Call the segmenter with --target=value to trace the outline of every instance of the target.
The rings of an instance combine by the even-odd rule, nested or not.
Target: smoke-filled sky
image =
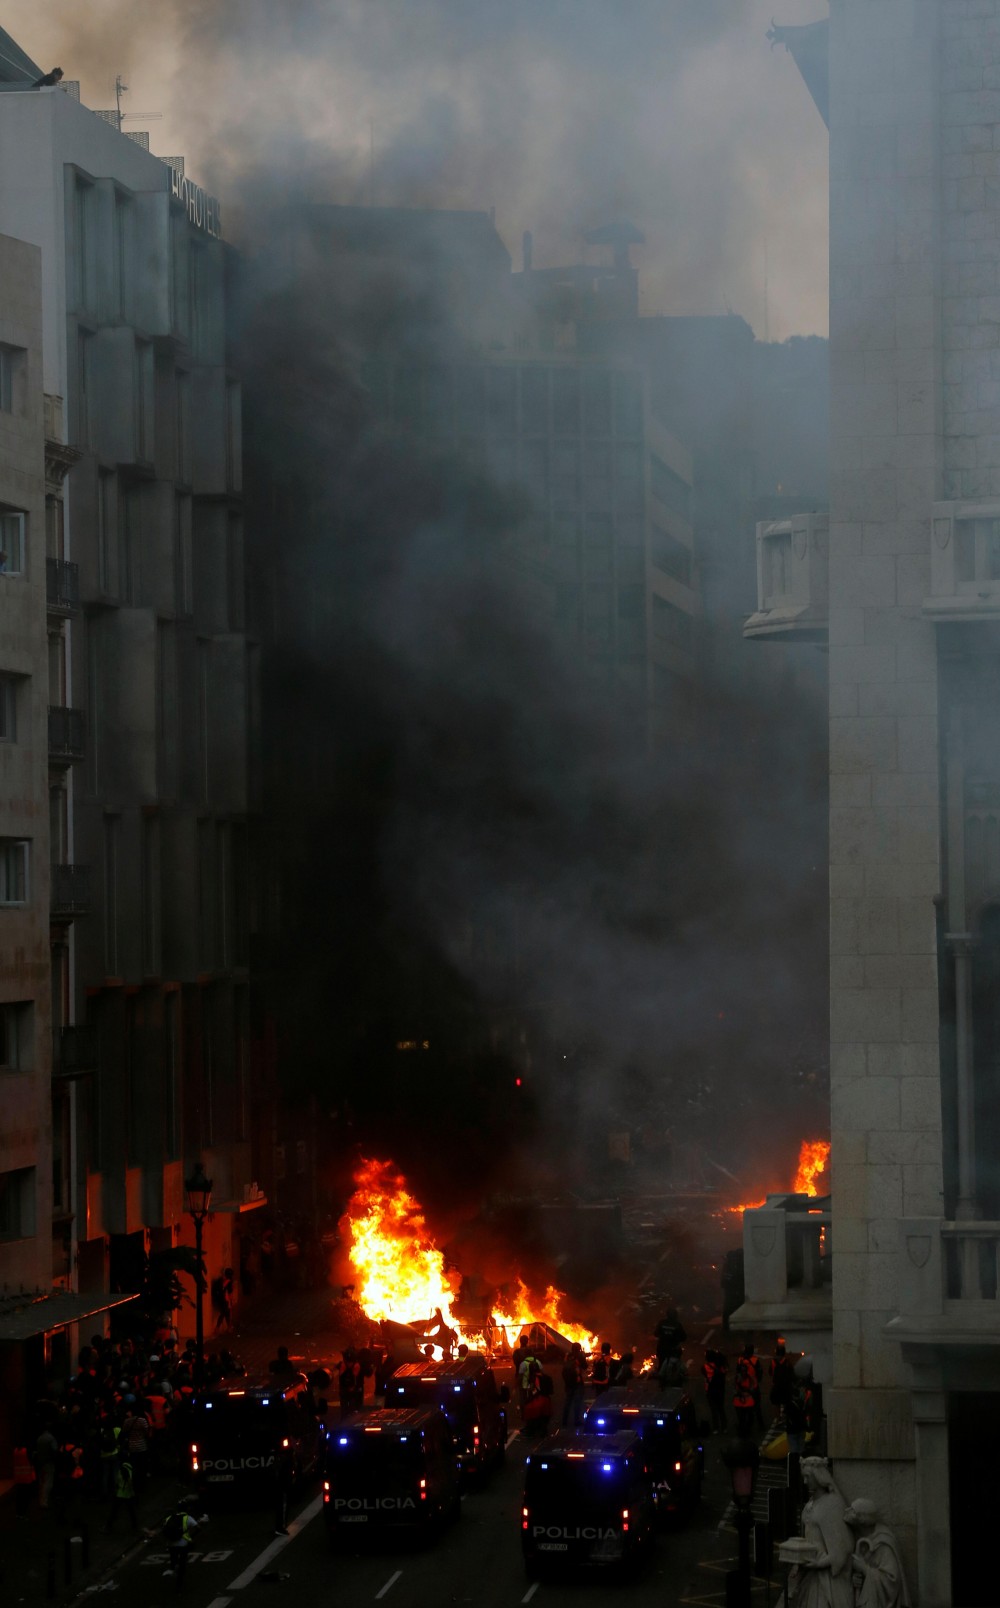
[[[58,62],[92,108],[113,106],[115,73],[130,86],[123,106],[139,114],[126,127],[149,130],[154,152],[186,155],[189,174],[229,203],[255,186],[302,182],[316,199],[475,208],[495,207],[498,228],[518,260],[522,229],[533,230],[537,265],[581,258],[584,231],[615,216],[629,216],[648,236],[640,255],[644,311],[674,314],[737,312],[765,336],[765,241],[769,283],[767,332],[772,339],[827,330],[827,133],[789,54],[765,41],[769,22],[804,23],[826,14],[824,0],[286,0],[168,0],[154,8],[137,0],[7,1],[3,25],[46,70]]]

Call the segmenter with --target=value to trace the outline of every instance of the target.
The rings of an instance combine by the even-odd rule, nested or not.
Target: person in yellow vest
[[[125,1506],[129,1513],[133,1531],[138,1531],[139,1527],[132,1465],[127,1456],[123,1456],[117,1466],[115,1477],[113,1502],[105,1528],[106,1533],[111,1533],[120,1507]]]

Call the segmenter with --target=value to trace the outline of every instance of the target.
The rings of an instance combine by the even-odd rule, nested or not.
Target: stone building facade
[[[986,0],[834,0],[829,21],[831,474],[828,572],[819,549],[812,556],[811,629],[815,635],[828,584],[829,688],[833,1341],[828,1443],[845,1491],[875,1497],[903,1540],[921,1608],[992,1602],[990,1494],[982,1479],[981,1453],[1000,1424],[1000,1121],[1000,853],[1000,735],[996,715],[1000,675],[1000,3]],[[814,74],[821,29],[809,33]]]
[[[196,1156],[215,1180],[215,1204],[206,1232],[210,1274],[238,1261],[242,1213],[260,1204],[250,1046],[248,825],[256,660],[244,609],[240,388],[227,350],[226,261],[218,204],[184,179],[181,164],[163,162],[59,89],[23,92],[8,82],[0,96],[0,229],[25,241],[41,260],[41,299],[31,371],[38,401],[38,507],[30,524],[41,545],[30,585],[55,584],[72,586],[39,614],[36,670],[42,703],[48,681],[50,775],[41,819],[52,844],[52,939],[42,1018],[60,1076],[55,1133],[64,1185],[59,1207],[66,1286],[96,1312],[103,1293],[138,1290],[147,1255],[191,1237],[182,1179]],[[44,898],[48,880],[47,852],[36,881]],[[42,386],[48,395],[43,454],[41,410]],[[0,319],[6,317],[6,275],[0,282]]]

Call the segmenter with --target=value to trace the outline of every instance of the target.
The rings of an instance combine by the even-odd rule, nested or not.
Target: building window
[[[36,1169],[32,1167],[0,1173],[0,1241],[9,1241],[33,1237],[35,1233],[36,1214],[35,1209]]]
[[[554,369],[552,373],[552,428],[555,435],[578,435],[580,427],[579,375],[577,369]]]
[[[115,593],[114,561],[115,499],[115,477],[113,472],[100,470],[97,479],[97,528],[98,588],[103,595],[112,597]]]
[[[132,216],[131,206],[127,198],[116,192],[114,208],[114,238],[113,283],[114,303],[116,314],[124,320],[127,316],[131,220]]]
[[[23,349],[0,344],[0,411],[10,413],[21,413],[24,409],[24,389],[26,353]]]
[[[590,443],[584,455],[584,481],[585,497],[588,508],[595,510],[610,510],[612,502],[611,448],[607,446]]]
[[[651,489],[654,496],[667,508],[675,513],[687,523],[691,523],[691,486],[655,454],[651,454],[650,460],[651,472]]]
[[[80,444],[84,446],[90,445],[90,400],[92,384],[92,333],[80,328],[77,338],[77,436]]]
[[[458,430],[462,435],[482,434],[485,424],[485,370],[480,367],[459,367],[456,371],[456,413]]]
[[[514,436],[516,428],[516,373],[513,368],[497,365],[487,369],[487,426],[492,435]]]
[[[552,500],[553,508],[560,509],[579,506],[579,452],[575,445],[557,445],[553,447],[552,460]]]
[[[175,1159],[179,1149],[179,1107],[181,1079],[180,997],[178,992],[172,991],[165,996],[164,1007],[165,1039],[165,1154],[167,1159]]]
[[[90,212],[93,187],[77,179],[74,189],[74,217],[73,274],[78,311],[86,309],[90,306],[90,275],[89,266],[90,244]]]
[[[29,1002],[0,1004],[0,1073],[18,1072],[31,1069],[33,1063],[32,1022],[33,1005]]]
[[[0,743],[12,743],[17,741],[17,697],[19,677],[0,672]]]
[[[242,518],[238,515],[231,515],[227,522],[227,569],[228,629],[233,632],[242,632],[245,627],[244,548]]]
[[[654,594],[653,599],[652,625],[653,635],[660,640],[687,653],[691,653],[693,642],[693,624],[690,616],[666,600]]]
[[[120,488],[118,500],[118,595],[122,602],[132,605],[139,603],[140,584],[141,491],[136,487]]]
[[[0,573],[15,575],[23,574],[25,569],[26,553],[26,531],[27,515],[20,511],[0,508]]]
[[[690,549],[657,524],[652,523],[650,535],[650,553],[653,564],[689,588],[691,584],[692,556]]]
[[[520,371],[521,419],[521,433],[528,435],[548,435],[548,369],[525,367]]]
[[[147,342],[137,341],[134,350],[134,447],[136,459],[145,462],[152,458],[153,415],[154,399],[154,367],[152,346]]]
[[[160,856],[159,821],[154,814],[145,814],[142,819],[142,876],[141,899],[143,930],[143,971],[145,976],[158,976],[161,969],[160,940]]]
[[[583,408],[584,430],[587,435],[605,437],[611,434],[612,405],[611,394],[611,375],[606,371],[585,371],[583,377]]]
[[[772,607],[782,600],[787,599],[791,592],[792,534],[790,530],[768,535],[763,545],[765,606]]]
[[[175,568],[176,612],[179,617],[190,617],[193,612],[193,555],[192,532],[192,499],[188,496],[178,496],[175,506]]]
[[[237,382],[228,382],[225,389],[226,429],[225,447],[226,451],[226,485],[228,491],[239,491],[241,487],[242,431],[242,399],[241,388]]]
[[[20,906],[27,904],[29,891],[29,841],[0,838],[0,906]]]
[[[119,923],[118,919],[120,819],[117,815],[104,815],[104,959],[106,976],[117,976],[119,971]]]
[[[640,436],[642,428],[643,402],[641,382],[638,375],[627,373],[619,373],[615,376],[614,396],[615,433],[619,438]]]
[[[954,524],[955,554],[955,582],[960,585],[971,585],[980,582],[1000,580],[1000,517],[977,517],[964,519],[956,518]]]
[[[191,479],[190,458],[190,379],[186,372],[178,370],[175,375],[176,385],[175,412],[176,466],[176,478],[180,483],[189,484]]]

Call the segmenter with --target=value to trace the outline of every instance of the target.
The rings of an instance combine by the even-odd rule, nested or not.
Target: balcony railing
[[[743,1219],[745,1302],[729,1317],[733,1328],[758,1328],[794,1333],[812,1350],[823,1345],[822,1336],[832,1327],[831,1275],[832,1267],[832,1221],[828,1198],[811,1199],[801,1195],[771,1195],[763,1207],[744,1210]]]
[[[67,919],[88,914],[91,907],[91,867],[84,865],[54,865],[51,869],[51,892],[50,907],[52,916]]]
[[[96,1027],[90,1024],[76,1024],[62,1027],[57,1047],[55,1075],[69,1078],[81,1076],[97,1070],[98,1042]]]
[[[959,1221],[931,1218],[900,1221],[900,1275],[899,1316],[888,1325],[887,1333],[905,1341],[933,1343],[1000,1343],[1000,1222],[979,1220]]]
[[[48,751],[50,763],[69,764],[82,760],[85,756],[85,719],[83,711],[69,707],[48,706]]]
[[[72,562],[46,558],[46,597],[48,612],[67,616],[79,610],[79,576],[78,565]]]

